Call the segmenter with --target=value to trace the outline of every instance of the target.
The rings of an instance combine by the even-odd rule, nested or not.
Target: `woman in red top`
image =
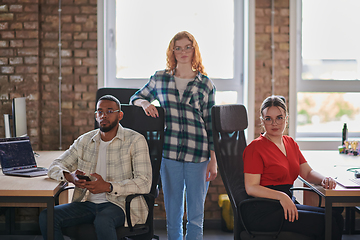
[[[251,230],[266,231],[275,231],[282,214],[286,220],[283,226],[283,231],[291,231],[311,236],[315,236],[320,239],[324,238],[324,226],[325,218],[324,209],[309,206],[297,205],[293,202],[290,189],[298,175],[312,183],[321,185],[327,189],[331,189],[335,188],[336,184],[335,180],[330,177],[325,177],[312,169],[303,156],[297,144],[291,137],[283,135],[288,119],[287,108],[284,100],[277,96],[272,96],[265,99],[262,104],[260,113],[262,122],[265,132],[247,146],[243,154],[245,186],[247,194],[251,196],[256,197],[275,199],[281,201],[278,207],[271,206],[266,203],[262,204],[257,203],[250,207],[246,207],[246,220]],[[341,239],[341,235],[343,226],[343,219],[338,210],[333,213],[333,239]]]

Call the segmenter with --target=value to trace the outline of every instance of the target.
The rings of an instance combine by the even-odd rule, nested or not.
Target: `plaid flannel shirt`
[[[113,183],[113,191],[106,194],[107,200],[115,204],[123,209],[125,214],[125,199],[127,195],[139,193],[149,193],[152,181],[152,170],[147,143],[144,137],[140,134],[132,130],[124,128],[119,123],[117,134],[111,141],[107,149],[106,154],[107,178],[103,180]],[[100,142],[100,131],[97,129],[84,134],[76,139],[69,149],[53,162],[49,168],[48,175],[49,177],[59,181],[66,181],[63,172],[72,172],[78,169],[83,171],[87,174],[94,173],[98,159],[98,154]],[[145,223],[148,212],[148,208],[145,201],[142,197],[136,197],[131,204],[131,216],[132,224]],[[75,187],[72,202],[86,201],[88,193],[87,189],[82,189]]]
[[[148,83],[131,97],[130,103],[132,103],[137,99],[144,99],[150,102],[157,99],[165,110],[165,128],[163,154],[164,158],[180,161],[193,162],[203,162],[209,160],[210,154],[210,150],[214,149],[212,136],[211,107],[215,104],[214,100],[215,94],[215,87],[210,79],[206,76],[198,73],[194,80],[189,82],[181,98],[175,84],[175,80],[173,75],[164,71],[157,71],[150,79]]]

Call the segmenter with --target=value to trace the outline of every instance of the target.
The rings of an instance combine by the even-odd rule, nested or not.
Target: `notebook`
[[[47,175],[47,168],[37,167],[37,166],[32,148],[30,142],[29,137],[16,137],[14,138],[6,138],[0,139],[0,157],[2,170],[3,174],[8,175],[31,177]]]

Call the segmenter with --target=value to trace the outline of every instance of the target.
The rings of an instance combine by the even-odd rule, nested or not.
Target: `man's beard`
[[[116,120],[111,123],[108,127],[102,127],[100,124],[100,131],[103,132],[108,132],[118,125],[119,121],[118,117]]]

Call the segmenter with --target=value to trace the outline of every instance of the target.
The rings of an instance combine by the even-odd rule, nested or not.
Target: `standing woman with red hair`
[[[193,36],[185,30],[176,34],[171,40],[167,50],[167,66],[165,70],[157,71],[150,79],[148,83],[131,97],[130,103],[141,106],[147,115],[153,117],[159,117],[155,106],[150,103],[157,99],[165,110],[165,133],[162,162],[160,170],[164,196],[167,224],[168,240],[183,240],[182,220],[184,213],[184,196],[186,197],[187,215],[187,227],[186,240],[203,239],[204,204],[210,180],[214,180],[217,174],[217,166],[212,137],[211,108],[215,103],[215,86],[207,76],[203,66],[198,44]]]

